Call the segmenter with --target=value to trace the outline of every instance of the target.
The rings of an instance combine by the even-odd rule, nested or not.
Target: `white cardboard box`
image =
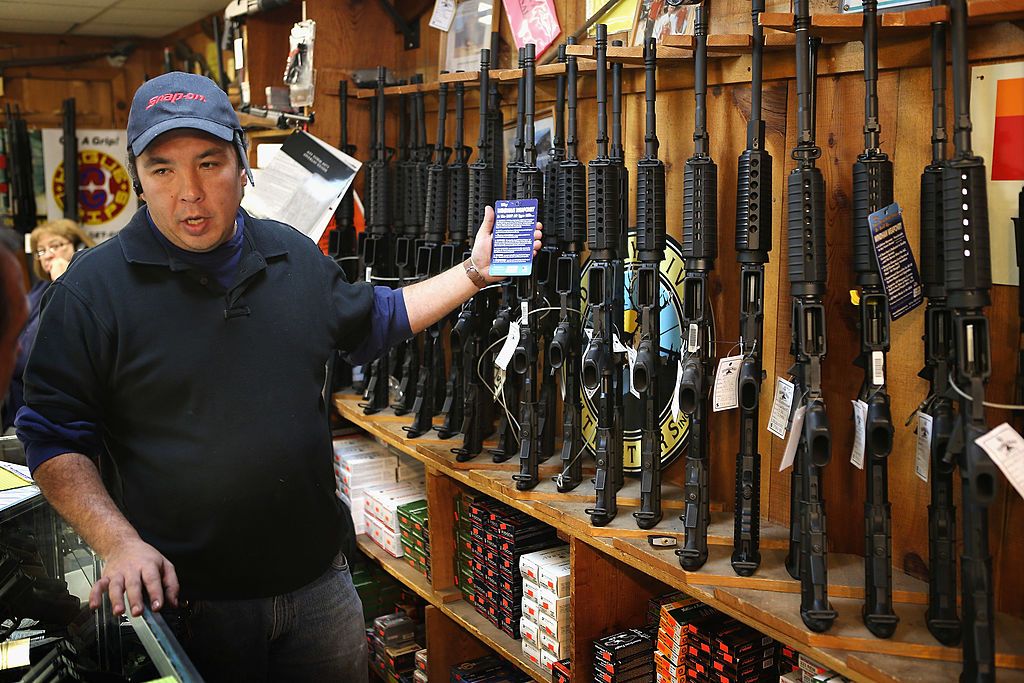
[[[521,636],[524,642],[528,642],[535,647],[540,647],[540,641],[539,639],[540,631],[538,624],[524,615],[520,621],[520,628]]]
[[[387,528],[383,523],[369,515],[365,517],[366,529],[366,534],[370,536],[378,545],[391,555],[395,557],[402,557],[404,553],[401,543],[401,538],[399,534]]]
[[[536,623],[539,617],[540,609],[536,601],[533,600],[524,594],[521,603],[522,613],[524,618],[528,618]]]
[[[542,664],[546,669],[550,670],[553,668],[553,664],[559,659],[547,651],[543,650],[541,652],[541,660]]]
[[[539,597],[540,585],[526,579],[523,579],[523,594],[524,598],[528,597],[535,601]]]
[[[554,591],[548,590],[542,587],[538,593],[537,604],[540,610],[549,614],[559,621],[568,618],[570,596],[558,597]]]
[[[568,655],[568,638],[560,639],[552,638],[542,631],[539,635],[540,639],[541,649],[555,655],[556,659],[561,659]]]
[[[522,642],[522,649],[527,658],[539,666],[542,666],[541,658],[541,650],[537,647],[532,646],[528,641],[524,640]]]
[[[541,586],[553,591],[560,597],[568,596],[570,591],[570,564],[568,558],[564,562],[554,563],[541,565],[539,569],[540,582]]]
[[[559,547],[551,548],[522,555],[519,560],[519,566],[520,572],[524,578],[539,583],[539,569],[541,565],[549,563],[552,561],[560,562],[569,560],[569,551],[568,546],[557,546]]]
[[[403,504],[425,499],[425,485],[421,482],[394,484],[382,487],[368,489],[364,492],[366,496],[365,509],[367,514],[382,522],[390,529],[394,531],[398,531],[398,520],[397,507]]]
[[[545,612],[541,611],[538,620],[542,633],[558,640],[568,640],[568,629],[569,621],[567,617],[561,621],[556,620]]]

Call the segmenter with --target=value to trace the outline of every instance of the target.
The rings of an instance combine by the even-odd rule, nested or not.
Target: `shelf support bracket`
[[[400,14],[390,0],[378,0],[380,5],[389,16],[397,31],[403,35],[404,49],[409,50],[419,48],[420,44],[419,15],[413,18],[411,23],[406,21]]]

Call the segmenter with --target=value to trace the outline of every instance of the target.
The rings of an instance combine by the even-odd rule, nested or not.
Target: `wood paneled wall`
[[[839,552],[863,552],[864,474],[848,463],[852,439],[852,409],[863,375],[853,363],[859,352],[858,314],[848,294],[853,287],[851,232],[852,165],[863,146],[862,48],[859,43],[824,45],[819,60],[817,123],[827,190],[828,269],[828,351],[824,380],[833,440],[833,460],[825,472],[831,548]],[[791,50],[766,55],[765,116],[768,123],[768,149],[774,158],[774,248],[767,271],[764,356],[768,377],[762,392],[762,515],[785,524],[789,516],[789,473],[778,473],[783,443],[765,431],[776,376],[785,376],[790,364],[789,287],[785,277],[784,190],[796,136],[796,101]],[[437,73],[439,35],[421,19],[422,47],[406,52],[378,4],[370,0],[307,0],[307,14],[318,22],[318,75],[317,122],[312,131],[329,141],[338,141],[336,81],[353,69],[386,65],[402,77],[418,71],[431,80]],[[930,156],[930,82],[927,32],[882,35],[879,82],[882,147],[895,162],[895,194],[903,209],[908,236],[917,253],[919,238],[919,176]],[[888,377],[897,442],[890,463],[894,563],[917,576],[926,576],[928,486],[914,475],[914,427],[903,424],[925,396],[926,384],[916,376],[922,365],[923,306],[893,324]],[[723,355],[738,337],[738,273],[732,237],[735,208],[736,160],[744,148],[750,92],[748,56],[716,57],[709,69],[708,116],[712,155],[718,165],[720,251],[711,285],[719,338],[718,355]],[[693,120],[692,61],[676,61],[659,66],[658,100],[660,153],[668,168],[668,216],[681,217],[682,167],[691,152]],[[1003,482],[990,516],[998,606],[1017,615],[1024,614],[1024,595],[1013,575],[1024,562],[1024,551],[1012,531],[1024,527],[1024,501]],[[990,400],[1010,402],[1017,341],[1016,287],[996,286],[990,313],[995,373],[989,386]],[[734,411],[712,415],[712,501],[732,508],[739,419]],[[1024,56],[1024,25],[1006,22],[970,29],[970,51],[975,63],[1006,61]],[[629,70],[626,79],[625,122],[627,165],[634,165],[643,150],[643,102],[641,73]],[[749,4],[735,0],[715,0],[711,28],[713,33],[746,32],[750,23]],[[580,85],[580,157],[587,160],[594,154],[593,76],[585,76]],[[365,159],[369,128],[365,102],[352,102],[350,133]],[[555,0],[561,24],[570,32],[584,21],[581,1]],[[509,26],[502,18],[502,66],[509,66],[512,53]],[[550,106],[552,84],[541,82],[538,106]],[[475,140],[476,111],[467,111],[467,141]],[[505,90],[506,117],[514,114],[515,90]],[[812,3],[814,12],[836,12],[827,0]],[[995,409],[988,414],[992,427],[1010,417]],[[768,11],[789,11],[786,0],[771,0]],[[670,220],[670,234],[681,237],[681,220]]]

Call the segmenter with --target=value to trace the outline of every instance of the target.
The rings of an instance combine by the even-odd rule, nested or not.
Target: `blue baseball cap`
[[[241,124],[224,91],[213,80],[200,75],[181,72],[170,72],[146,81],[135,93],[129,115],[127,129],[129,148],[137,158],[158,135],[172,130],[184,128],[200,130],[235,145],[250,184],[253,180],[243,139]]]

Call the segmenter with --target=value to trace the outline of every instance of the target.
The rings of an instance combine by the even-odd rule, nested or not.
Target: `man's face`
[[[24,288],[23,271],[14,255],[0,246],[0,303],[9,309],[6,321],[0,329],[0,390],[5,393],[12,375],[18,352],[18,337],[28,317],[28,306]]]
[[[143,190],[142,198],[147,202],[151,217],[158,229],[175,245],[186,250],[198,252],[210,251],[231,238],[234,233],[236,215],[242,198],[245,174],[239,163],[235,146],[201,131],[190,129],[178,129],[160,135],[142,152],[137,161],[138,176]]]

